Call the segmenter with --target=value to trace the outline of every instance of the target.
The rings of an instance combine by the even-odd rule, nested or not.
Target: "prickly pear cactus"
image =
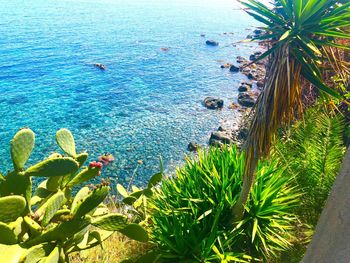
[[[0,174],[0,262],[12,262],[35,263],[39,262],[60,263],[69,261],[69,253],[87,249],[100,244],[115,231],[119,231],[129,237],[145,243],[148,239],[147,232],[140,226],[134,223],[130,224],[126,216],[111,212],[103,202],[109,193],[110,187],[107,181],[97,185],[81,186],[89,180],[100,175],[103,165],[98,162],[91,162],[87,168],[83,166],[88,158],[88,153],[76,153],[74,137],[68,129],[60,129],[56,135],[56,141],[64,153],[53,153],[46,159],[29,167],[25,167],[27,162],[34,147],[35,135],[29,128],[20,130],[11,141],[11,153],[14,169],[5,175]],[[40,184],[33,190],[32,177],[35,183],[38,177],[43,179]],[[81,188],[73,198],[72,193],[76,192],[75,189]]]

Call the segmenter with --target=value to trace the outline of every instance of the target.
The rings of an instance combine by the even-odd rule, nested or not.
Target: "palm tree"
[[[288,123],[302,113],[301,88],[302,81],[306,80],[315,86],[323,97],[341,98],[340,94],[334,89],[326,85],[322,77],[324,69],[324,65],[338,63],[334,57],[329,54],[329,46],[333,49],[350,49],[350,47],[336,43],[337,38],[350,38],[348,30],[350,23],[350,3],[345,0],[343,4],[335,0],[276,0],[273,11],[267,6],[255,0],[238,0],[246,7],[245,11],[257,20],[265,25],[264,29],[266,33],[254,39],[268,41],[270,47],[268,51],[261,55],[259,59],[269,58],[264,88],[258,99],[254,109],[248,137],[245,145],[246,159],[243,186],[237,202],[232,210],[235,220],[240,220],[244,213],[244,206],[248,200],[251,187],[255,181],[255,168],[259,159],[267,156],[276,131],[282,124]]]

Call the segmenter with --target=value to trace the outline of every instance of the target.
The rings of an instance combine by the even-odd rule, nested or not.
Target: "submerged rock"
[[[243,106],[246,107],[253,107],[255,103],[255,99],[250,95],[249,94],[244,92],[245,93],[239,93],[238,98],[238,103]]]
[[[256,35],[261,35],[263,32],[264,31],[260,29],[256,29],[252,32]]]
[[[248,136],[248,132],[249,132],[247,128],[245,127],[240,127],[242,128],[238,130],[237,139],[240,141],[244,141],[246,140]]]
[[[229,63],[224,63],[226,64],[221,65],[221,68],[229,68],[233,65]]]
[[[209,109],[219,109],[223,108],[224,103],[222,99],[210,97],[208,97],[204,99],[204,106],[208,108]]]
[[[231,71],[229,72],[239,72],[240,68],[234,65],[231,65],[229,70]]]
[[[258,51],[256,52],[253,53],[255,54],[250,55],[249,60],[254,61],[260,57],[262,53],[263,52]]]
[[[253,84],[252,82],[241,82],[241,85],[246,85],[250,87],[251,88]]]
[[[197,151],[199,146],[198,144],[194,142],[190,142],[188,145],[187,150],[188,148],[188,151],[192,152],[193,151]]]
[[[238,109],[241,107],[236,103],[231,103],[228,107],[228,108],[233,110]]]
[[[264,86],[264,82],[262,81],[257,81],[257,83],[256,84],[258,88],[262,88]]]
[[[106,70],[107,68],[104,64],[100,63],[96,63],[92,64],[95,65],[93,66],[102,70]]]
[[[230,135],[223,131],[214,131],[216,132],[212,132],[209,140],[209,144],[215,146],[221,146],[224,144],[228,144],[233,143],[233,141]]]
[[[219,43],[213,40],[207,40],[206,43],[207,45],[214,46],[218,46],[219,44]]]
[[[246,92],[250,90],[250,86],[249,86],[245,84],[241,84],[238,89],[239,92]]]

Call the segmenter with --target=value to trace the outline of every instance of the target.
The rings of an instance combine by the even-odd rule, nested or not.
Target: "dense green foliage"
[[[311,0],[274,0],[275,8],[272,10],[260,2],[253,0],[241,1],[248,8],[247,13],[254,17],[258,21],[266,25],[266,34],[256,37],[257,40],[269,40],[274,46],[261,56],[263,57],[267,56],[277,50],[287,46],[290,58],[295,59],[301,66],[301,70],[300,74],[322,91],[338,97],[338,94],[333,90],[325,85],[322,79],[322,70],[320,66],[324,60],[333,60],[328,57],[326,52],[323,48],[328,46],[345,49],[350,48],[335,41],[335,38],[349,38],[350,16],[350,3],[346,1],[332,0],[327,1]]]
[[[198,160],[187,160],[185,166],[177,171],[176,177],[164,180],[161,186],[156,192],[151,201],[154,209],[150,216],[153,241],[157,243],[162,258],[171,262],[216,262],[220,260],[224,262],[233,262],[239,259],[243,262],[248,261],[252,258],[266,258],[272,256],[276,251],[286,248],[289,244],[288,240],[292,234],[291,224],[295,217],[290,212],[293,207],[299,203],[299,194],[293,184],[293,177],[283,176],[283,170],[279,169],[272,163],[263,162],[258,165],[257,182],[253,188],[251,197],[246,207],[246,212],[243,220],[236,225],[232,227],[231,208],[235,203],[241,187],[244,167],[244,155],[238,152],[236,147],[213,148],[206,152],[199,151]]]
[[[11,155],[14,167],[14,171],[9,171],[6,176],[1,176],[0,183],[0,262],[24,262],[28,263],[45,262],[53,263],[70,261],[68,255],[73,252],[87,249],[100,244],[116,230],[134,239],[145,242],[149,239],[146,231],[137,224],[129,224],[126,216],[116,213],[111,213],[103,202],[109,192],[109,183],[105,182],[91,187],[81,187],[73,199],[72,189],[99,175],[102,168],[102,163],[91,162],[87,168],[83,166],[88,157],[87,153],[76,154],[74,138],[68,129],[60,129],[56,135],[57,143],[67,156],[55,152],[46,159],[32,166],[25,168],[26,163],[34,147],[35,135],[30,129],[22,129],[16,134],[11,142]],[[32,177],[46,179],[32,192]]]
[[[146,223],[149,217],[148,212],[149,208],[148,199],[153,196],[154,187],[158,185],[161,181],[163,176],[164,169],[161,157],[160,160],[160,172],[154,174],[149,180],[147,186],[143,190],[133,185],[131,185],[132,181],[128,184],[130,185],[132,191],[124,188],[121,184],[117,184],[117,189],[118,193],[122,196],[122,203],[126,206],[126,210],[127,214],[132,215],[132,222],[142,223]]]
[[[342,116],[328,113],[317,107],[309,109],[306,113],[303,120],[296,122],[293,126],[276,144],[274,148],[274,157],[279,159],[282,166],[287,167],[286,174],[291,175],[295,175],[300,189],[303,191],[302,205],[298,211],[304,221],[309,224],[315,226],[319,217],[339,169],[345,153],[345,148],[343,144],[344,121]]]

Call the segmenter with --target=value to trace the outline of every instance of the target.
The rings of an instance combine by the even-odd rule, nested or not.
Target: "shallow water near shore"
[[[75,136],[78,150],[88,150],[91,161],[104,152],[112,152],[117,160],[105,169],[102,176],[117,178],[120,183],[127,183],[137,165],[137,159],[144,162],[139,168],[135,183],[141,185],[154,173],[158,171],[158,156],[162,156],[166,167],[171,171],[175,165],[181,163],[186,153],[187,145],[191,140],[206,146],[211,132],[224,120],[237,118],[237,113],[227,108],[229,104],[236,101],[238,85],[245,77],[239,73],[234,75],[226,69],[221,69],[220,65],[226,62],[234,62],[237,55],[246,57],[257,48],[255,44],[230,45],[243,39],[253,30],[254,22],[242,11],[233,5],[220,5],[220,1],[196,1],[189,5],[186,1],[148,1],[142,0],[130,1],[54,1],[50,0],[8,1],[0,0],[0,113],[2,117],[0,128],[0,169],[3,173],[10,168],[9,141],[20,127],[30,127],[37,134],[36,145],[30,163],[37,161],[58,150],[54,137],[55,131],[62,127],[69,128]],[[202,102],[207,95],[224,99],[224,110],[212,111],[203,107]],[[206,39],[212,39],[221,43],[217,48],[204,45]],[[92,63],[104,63],[108,69],[104,71],[94,67]],[[163,46],[170,50],[162,51]]]

